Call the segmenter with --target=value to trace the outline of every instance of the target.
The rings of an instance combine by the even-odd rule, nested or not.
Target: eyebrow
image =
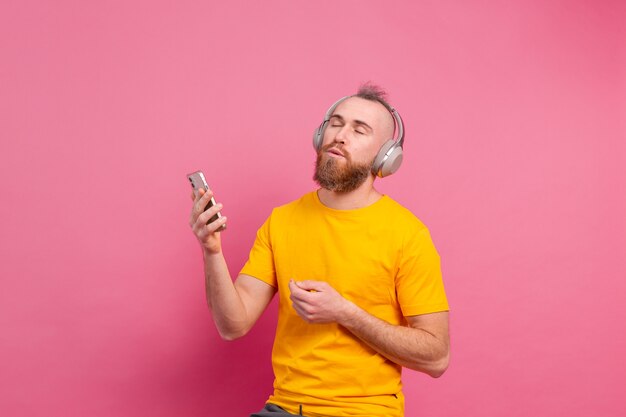
[[[358,125],[361,125],[367,128],[371,131],[373,131],[372,127],[367,124],[366,122],[358,120],[355,120],[352,122]],[[341,121],[345,123],[345,120],[341,115],[337,114],[333,114],[330,118],[330,119],[334,118],[338,118]]]

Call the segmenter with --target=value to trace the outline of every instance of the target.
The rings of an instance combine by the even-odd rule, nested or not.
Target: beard
[[[373,164],[373,160],[369,163],[361,164],[353,163],[350,154],[342,149],[345,159],[345,163],[342,163],[340,159],[328,156],[325,151],[337,145],[332,143],[321,149],[318,153],[316,163],[316,167],[313,179],[321,187],[331,191],[342,193],[353,191],[363,184],[371,174],[371,169]]]

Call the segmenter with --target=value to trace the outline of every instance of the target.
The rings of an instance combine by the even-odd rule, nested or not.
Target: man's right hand
[[[205,211],[203,211],[213,196],[213,191],[200,189],[197,199],[192,192],[191,197],[194,202],[191,213],[189,224],[205,252],[209,254],[217,254],[221,252],[221,241],[219,229],[222,225],[226,223],[227,217],[223,216],[207,225],[208,220],[223,208],[222,204],[217,204]]]

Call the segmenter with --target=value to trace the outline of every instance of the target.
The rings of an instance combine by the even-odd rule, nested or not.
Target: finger
[[[201,241],[206,241],[210,235],[219,231],[220,227],[226,223],[227,219],[225,215],[217,220],[206,225],[206,222],[198,221],[194,224],[192,228],[197,237]]]
[[[306,321],[308,321],[308,314],[304,308],[303,306],[296,302],[293,302],[292,305],[293,308],[300,317]]]
[[[302,318],[304,318],[303,313],[300,309],[296,304],[292,303],[292,307],[296,313],[296,314]]]
[[[207,209],[207,207],[210,203],[209,202],[213,196],[209,193],[207,193],[197,199],[193,207],[191,216],[191,220],[194,224],[197,220],[197,218],[217,204],[212,204],[211,208]],[[213,216],[217,212],[213,212],[209,218]],[[207,218],[205,224],[208,220]]]
[[[198,217],[198,218],[192,228],[196,234],[199,234],[200,232],[209,231],[209,233],[212,233],[224,224],[226,223],[226,216],[221,216],[221,217],[209,223],[207,223],[210,217]]]
[[[200,199],[205,192],[206,191],[202,188],[199,188],[197,192],[193,192],[194,197],[194,201],[196,201]]]
[[[308,323],[315,323],[317,320],[317,313],[316,315],[314,308],[313,310],[311,306],[301,305],[296,305],[298,304],[294,305],[294,309],[299,316],[305,321]]]
[[[220,233],[218,231],[227,221],[227,216],[223,216],[218,219],[205,226],[205,230],[206,230],[208,234],[216,233]]]
[[[211,207],[206,210],[198,216],[197,221],[198,222],[206,224],[209,222],[212,217],[222,210],[223,206],[221,203],[217,203]]]
[[[206,207],[207,203],[203,203],[202,196],[206,195],[204,189],[200,188],[196,196],[193,192],[192,196],[194,200],[194,203],[192,207],[190,219],[190,224],[192,228],[196,221],[198,216],[203,212]]]
[[[190,196],[193,202],[189,223],[189,224],[192,228],[194,224],[199,213],[196,213],[196,207],[197,201],[199,197],[193,189]]]
[[[201,187],[198,191],[198,195],[195,200],[194,209],[195,212],[201,213],[206,207],[209,201],[213,196],[213,194],[211,190],[204,191]]]
[[[306,290],[299,287],[297,283],[295,281],[291,280],[289,283],[289,287],[292,295],[298,298],[299,300],[304,294],[308,294]]]
[[[312,297],[312,293],[297,287],[294,282],[292,289],[290,297],[291,300],[303,306],[311,306],[313,301]]]
[[[198,217],[201,213],[196,212],[195,205],[195,198],[192,194],[192,198],[194,198],[194,204],[192,207],[192,209],[190,215],[189,224],[192,229],[195,228],[195,224],[197,220]]]
[[[190,221],[190,225],[194,231],[200,230],[206,226],[209,221],[217,212],[221,210],[223,206],[220,204],[216,204],[211,207],[205,211],[198,213],[194,209],[191,214]]]

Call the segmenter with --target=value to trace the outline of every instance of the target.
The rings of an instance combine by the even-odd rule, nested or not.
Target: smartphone
[[[202,171],[197,171],[187,175],[187,177],[192,187],[195,198],[199,195],[199,189],[203,188],[206,193],[209,188],[204,175]],[[220,212],[219,212],[208,220],[207,224],[211,223],[218,219],[222,217]],[[214,198],[212,197],[205,208],[205,211],[216,204]],[[217,231],[222,231],[226,229],[226,224],[223,224]]]

